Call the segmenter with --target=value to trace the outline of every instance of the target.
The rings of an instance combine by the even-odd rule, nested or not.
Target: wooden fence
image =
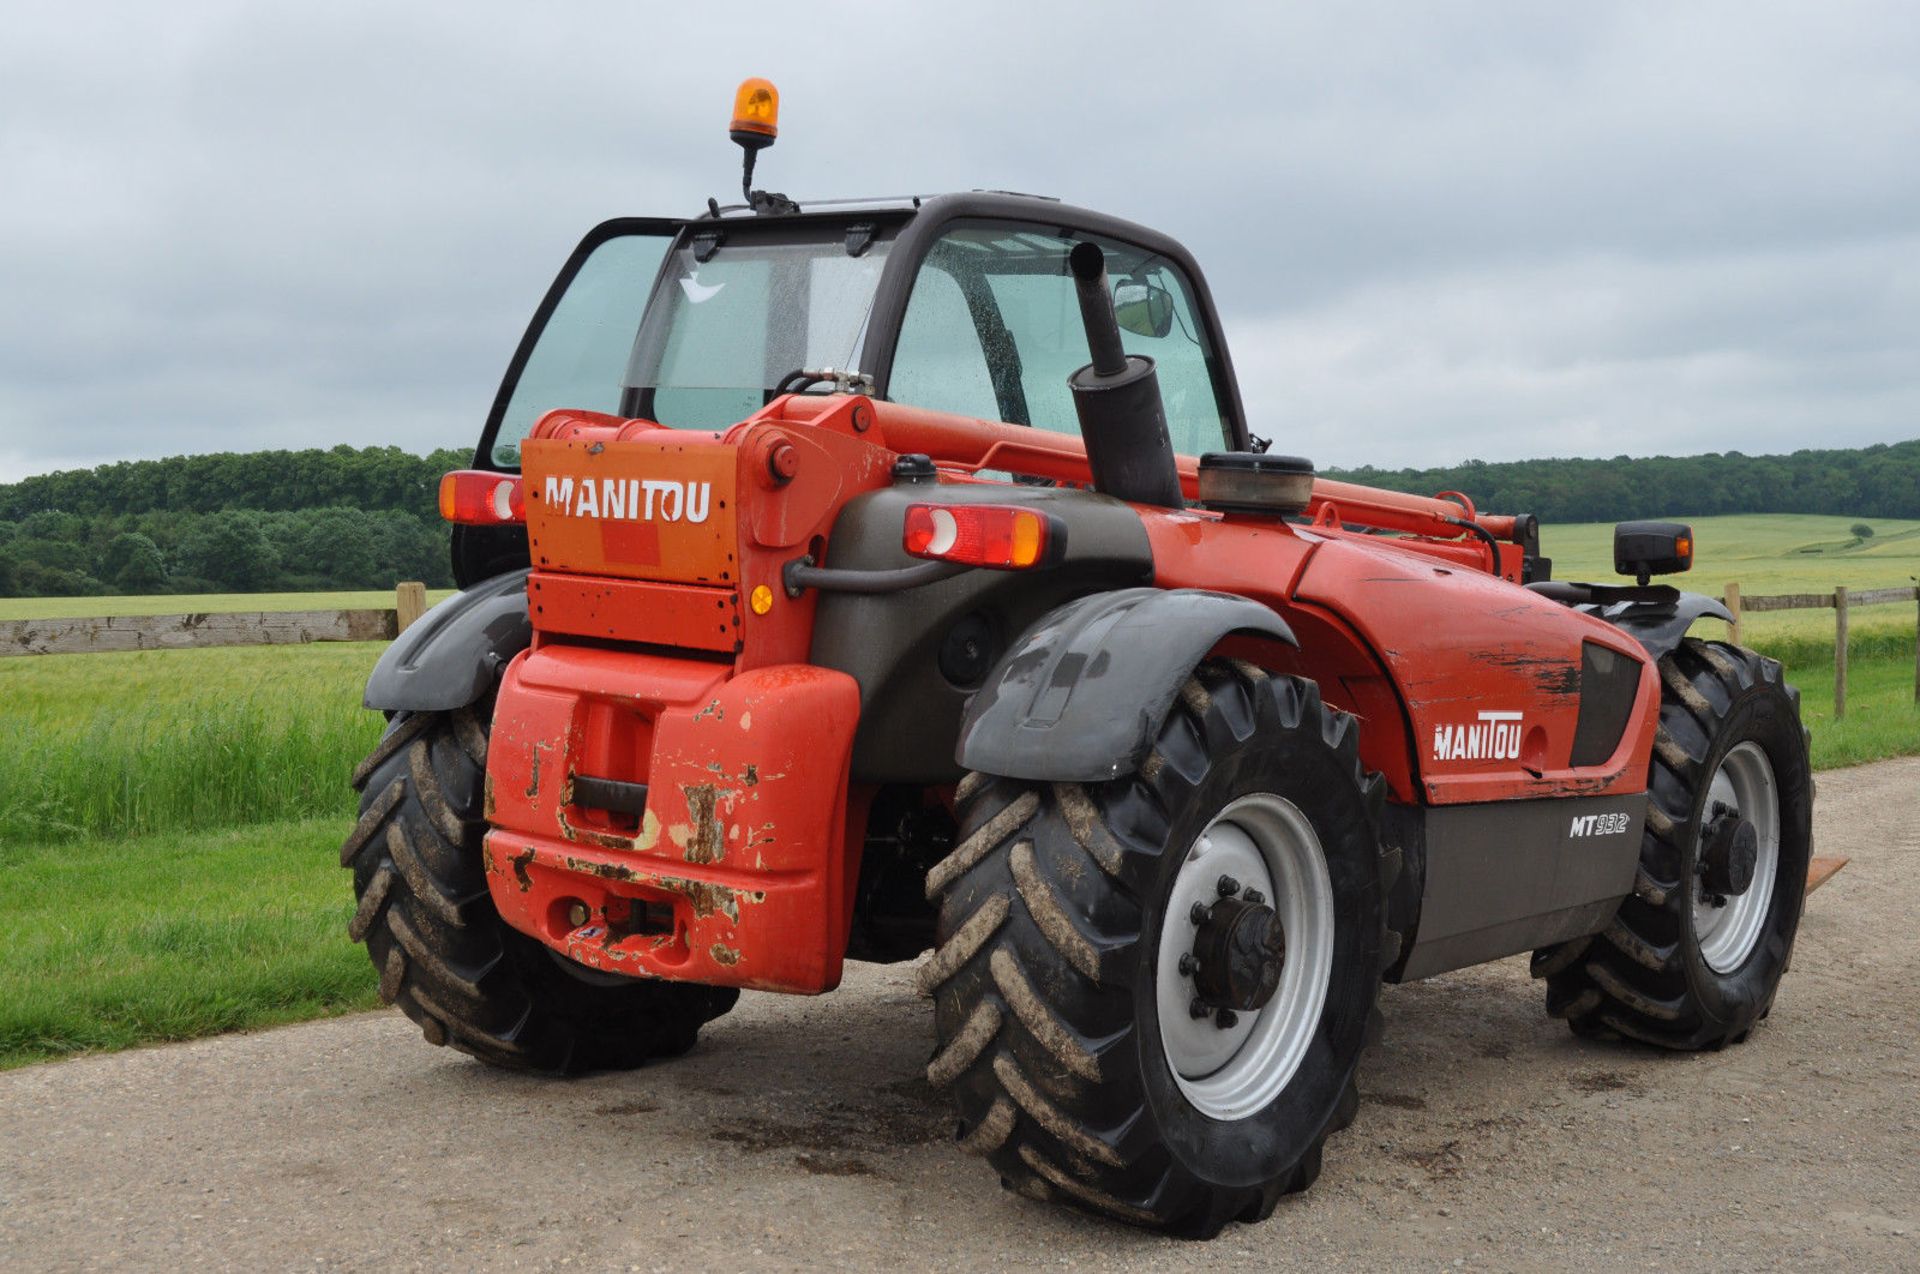
[[[137,616],[0,621],[0,656],[317,642],[391,640],[426,610],[424,585],[416,581],[397,584],[394,607],[319,611],[198,613]],[[1733,641],[1742,642],[1745,614],[1802,609],[1832,609],[1835,613],[1835,718],[1846,714],[1849,619],[1853,607],[1920,601],[1920,588],[1908,587],[1851,592],[1842,586],[1830,593],[1744,596],[1737,581],[1726,584],[1723,598],[1733,617]],[[1920,704],[1920,624],[1917,620],[1915,656],[1915,701]]]
[[[391,641],[426,610],[424,584],[405,581],[396,586],[394,607],[334,610],[182,613],[156,615],[0,621],[0,656],[178,649],[201,647],[292,644],[327,641]]]
[[[1726,606],[1733,616],[1732,637],[1736,645],[1743,642],[1744,614],[1805,609],[1832,609],[1835,613],[1834,655],[1835,659],[1834,717],[1838,719],[1845,716],[1847,692],[1850,612],[1853,607],[1908,602],[1920,603],[1920,587],[1904,587],[1850,592],[1844,585],[1827,594],[1786,594],[1743,597],[1738,582],[1728,582],[1723,595]],[[1914,701],[1920,705],[1920,608],[1916,608],[1915,676]]]

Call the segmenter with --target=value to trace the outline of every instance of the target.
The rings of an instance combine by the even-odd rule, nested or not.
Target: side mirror
[[[1112,295],[1117,325],[1124,331],[1157,339],[1166,337],[1171,330],[1173,319],[1173,300],[1171,292],[1165,288],[1149,282],[1127,281],[1116,286]]]
[[[1693,555],[1693,535],[1690,525],[1652,520],[1617,523],[1614,535],[1614,564],[1617,573],[1636,576],[1639,585],[1646,585],[1651,575],[1690,571]]]

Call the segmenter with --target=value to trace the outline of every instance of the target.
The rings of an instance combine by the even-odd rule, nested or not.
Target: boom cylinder
[[[1068,378],[1079,420],[1095,489],[1131,502],[1177,508],[1185,506],[1153,359],[1124,353],[1107,281],[1103,251],[1094,243],[1082,241],[1068,253],[1092,360]]]

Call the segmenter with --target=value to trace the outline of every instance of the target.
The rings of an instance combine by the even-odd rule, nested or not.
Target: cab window
[[[956,228],[934,244],[918,270],[898,340],[886,393],[895,401],[1068,433],[1079,429],[1066,378],[1090,358],[1066,255],[1078,238],[1017,227],[980,225]],[[1103,248],[1116,297],[1126,351],[1154,358],[1174,449],[1188,455],[1230,447],[1229,426],[1215,387],[1215,357],[1197,317],[1189,282],[1179,267],[1141,248],[1088,235]]]

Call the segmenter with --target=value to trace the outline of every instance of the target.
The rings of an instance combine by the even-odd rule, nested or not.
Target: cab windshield
[[[703,262],[692,244],[671,253],[657,299],[640,332],[627,373],[624,407],[629,413],[680,428],[722,428],[747,417],[767,403],[784,380],[800,370],[858,369],[868,316],[889,245],[875,241],[858,256],[849,255],[842,237],[826,242],[743,242],[722,245]]]
[[[698,235],[676,241],[657,233],[617,234],[599,243],[585,256],[547,317],[490,438],[490,458],[500,467],[518,466],[520,443],[545,412],[560,408],[617,413],[680,428],[720,429],[742,420],[770,401],[782,380],[799,370],[858,370],[867,319],[889,244],[878,238],[856,256],[847,251],[847,226],[821,226],[806,238],[754,235],[722,222],[732,239],[713,250],[701,249]]]

